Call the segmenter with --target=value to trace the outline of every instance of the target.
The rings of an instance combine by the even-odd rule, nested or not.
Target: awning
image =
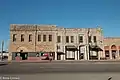
[[[66,48],[66,50],[78,50],[76,46],[72,45],[67,45]]]
[[[62,52],[58,51],[57,54],[64,54],[64,52]]]
[[[94,50],[97,51],[95,50],[99,51],[103,51],[100,47],[96,45],[97,46],[90,46],[91,51],[92,50]]]

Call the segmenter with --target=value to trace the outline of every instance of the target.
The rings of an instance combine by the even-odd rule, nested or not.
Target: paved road
[[[61,73],[65,72],[63,73],[67,72],[65,73],[71,72],[71,73],[73,72],[75,73],[88,72],[86,73],[91,72],[89,73],[94,72],[120,72],[120,63],[114,63],[116,64],[111,63],[107,64],[109,63],[104,64],[106,63],[80,63],[82,64],[78,63],[28,63],[24,62],[26,63],[13,63],[6,65],[8,64],[0,64],[0,74],[31,74],[46,73]]]
[[[108,78],[112,77],[112,79],[110,80],[120,80],[120,74],[118,73],[75,73],[77,74],[73,73],[63,73],[55,74],[57,73],[52,73],[50,74],[34,74],[36,75],[31,74],[27,75],[23,74],[24,75],[20,74],[22,75],[13,75],[1,76],[1,78],[4,78],[2,77],[7,78],[5,77],[10,78],[10,77],[13,78],[17,78],[15,79],[11,79],[13,80],[108,80]],[[10,80],[10,79],[0,79],[1,80]]]
[[[17,78],[12,80],[108,80],[109,77],[113,77],[113,79],[111,80],[120,80],[120,63],[100,63],[102,62],[98,63],[93,62],[91,63],[30,63],[24,62],[26,63],[13,63],[6,65],[8,64],[4,64],[2,62],[0,65],[0,78],[1,78]],[[1,79],[0,79],[1,80],[3,80]],[[4,80],[6,80],[4,79],[3,79]],[[9,79],[6,79],[7,80]]]

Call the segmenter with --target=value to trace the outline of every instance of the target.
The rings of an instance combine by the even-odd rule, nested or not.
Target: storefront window
[[[109,50],[106,50],[105,53],[105,57],[109,57]]]

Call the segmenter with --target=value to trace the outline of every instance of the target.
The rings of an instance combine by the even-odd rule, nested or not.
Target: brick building
[[[110,59],[120,59],[120,37],[107,37],[105,38],[104,39],[104,49],[103,53],[105,54],[105,58]]]
[[[9,59],[11,59],[15,60],[17,56],[22,56],[23,61],[24,60],[27,59],[40,57],[39,52],[47,53],[55,60],[82,60],[82,59],[86,60],[95,59],[99,59],[105,57],[105,55],[103,52],[104,47],[103,42],[103,36],[100,30],[102,29],[100,28],[68,28],[58,27],[55,25],[38,25],[20,24],[11,24],[10,27],[10,42],[9,49],[10,55]]]

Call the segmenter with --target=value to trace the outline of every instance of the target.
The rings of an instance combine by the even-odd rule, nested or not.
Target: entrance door
[[[84,59],[85,53],[85,46],[79,46],[79,57],[80,61],[82,59]]]
[[[75,51],[67,51],[66,55],[66,59],[69,60],[75,60]]]
[[[61,56],[58,52],[57,56],[57,60],[61,60]]]
[[[22,59],[23,60],[27,60],[28,54],[29,53],[20,53],[20,55]]]
[[[112,50],[112,58],[115,59],[116,59],[116,51],[114,50]]]

